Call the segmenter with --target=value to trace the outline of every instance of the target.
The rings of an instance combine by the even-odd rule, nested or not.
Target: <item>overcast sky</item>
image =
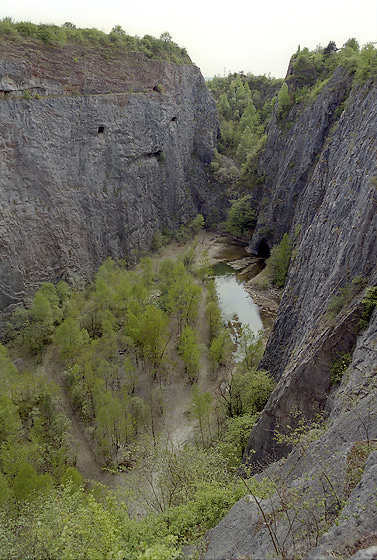
[[[109,32],[114,25],[121,25],[128,34],[141,36],[148,34],[157,37],[167,30],[179,45],[185,47],[194,63],[200,67],[205,77],[220,76],[239,71],[250,72],[256,75],[265,74],[284,78],[290,57],[297,49],[298,45],[313,49],[319,44],[326,46],[331,39],[340,47],[349,37],[355,37],[361,45],[377,41],[377,0],[314,0],[310,2],[303,0],[230,0],[226,3],[222,0],[191,0],[184,2],[175,0],[0,0],[0,18],[9,16],[18,21],[30,21],[34,23],[54,23],[60,25],[68,20],[78,27],[93,27]]]

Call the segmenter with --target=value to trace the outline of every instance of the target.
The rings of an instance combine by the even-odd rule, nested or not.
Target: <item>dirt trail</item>
[[[49,378],[53,380],[60,388],[60,403],[63,411],[71,422],[71,432],[73,443],[73,448],[76,455],[76,467],[85,479],[102,483],[110,487],[114,486],[114,479],[111,474],[101,469],[101,466],[94,452],[89,439],[86,435],[84,426],[73,409],[70,401],[65,391],[63,374],[64,370],[57,356],[57,349],[52,347],[48,349],[43,362],[43,367]]]
[[[193,439],[195,426],[191,420],[188,412],[191,402],[192,385],[187,379],[182,367],[177,362],[171,383],[167,388],[166,397],[167,407],[162,428],[163,435],[169,443],[175,446],[179,446]],[[224,379],[224,372],[220,372],[221,378],[216,376],[212,370],[209,360],[208,348],[209,340],[209,330],[206,309],[207,288],[203,282],[196,326],[198,338],[203,347],[197,381],[197,385],[201,391],[209,391],[214,394]],[[236,245],[233,250],[229,245],[229,241],[218,235],[204,232],[199,235],[195,249],[195,259],[197,264],[206,253],[210,265],[225,259],[242,255],[242,247]],[[172,243],[162,253],[161,258],[177,258],[184,250],[181,245]]]

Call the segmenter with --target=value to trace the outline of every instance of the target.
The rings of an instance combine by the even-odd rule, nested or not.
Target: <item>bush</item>
[[[266,268],[271,277],[274,284],[278,287],[283,287],[285,283],[291,257],[292,247],[287,233],[285,233],[280,244],[272,248],[270,257],[267,261]]]
[[[366,292],[366,294],[362,301],[363,309],[359,324],[361,329],[365,329],[368,327],[370,318],[374,310],[377,305],[377,286],[373,287],[369,287]]]
[[[334,360],[331,367],[330,378],[332,384],[336,385],[340,384],[343,374],[346,370],[350,364],[352,360],[352,356],[348,353],[342,353],[339,357]]]
[[[357,293],[360,291],[365,284],[365,280],[362,276],[357,276],[347,285],[339,289],[337,294],[331,298],[328,307],[326,314],[326,318],[330,323],[334,321],[339,312],[349,304]]]

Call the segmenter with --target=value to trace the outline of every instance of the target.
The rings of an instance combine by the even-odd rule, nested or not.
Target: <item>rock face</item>
[[[22,300],[43,282],[70,279],[75,273],[87,279],[107,256],[132,260],[142,250],[149,247],[155,234],[165,227],[173,229],[206,209],[209,200],[206,167],[211,160],[218,132],[216,108],[198,68],[192,65],[179,65],[147,59],[140,53],[130,53],[114,68],[102,61],[99,68],[81,63],[76,65],[47,52],[39,60],[35,52],[0,52],[0,87],[3,97],[0,101],[0,309]]]
[[[277,113],[270,126],[266,148],[261,161],[261,171],[266,177],[265,186],[255,194],[260,201],[259,218],[249,249],[255,253],[279,242],[286,231],[294,243],[294,250],[277,318],[261,366],[270,371],[278,384],[252,431],[244,459],[259,481],[269,484],[268,498],[254,490],[249,499],[241,500],[209,535],[206,560],[277,558],[317,560],[374,557],[377,540],[376,478],[377,450],[377,310],[373,313],[367,330],[360,330],[359,319],[366,286],[377,286],[377,142],[377,85],[374,81],[357,86],[343,69],[339,69],[313,104],[293,107],[287,119],[279,121]],[[330,381],[333,362],[346,352],[353,359],[338,386]],[[306,435],[293,448],[294,438],[276,438],[277,431],[287,436],[302,421]],[[312,424],[319,412],[324,413],[326,424]],[[331,316],[327,312],[337,295],[338,306]]]
[[[375,310],[368,329],[359,335],[353,355],[352,363],[344,374],[341,385],[331,396],[331,411],[326,424],[307,435],[287,458],[272,464],[259,476],[259,480],[267,480],[272,490],[269,497],[261,498],[260,490],[255,493],[258,504],[251,494],[236,504],[218,526],[211,531],[208,537],[209,545],[205,560],[248,560],[294,558],[313,560],[347,559],[357,552],[377,544],[376,522],[377,518],[376,486],[377,482],[377,430],[376,413],[377,397],[375,376],[377,359],[377,312]]]
[[[287,130],[275,120],[270,127],[267,146],[261,165],[267,177],[258,223],[251,244],[251,250],[257,252],[262,239],[272,245],[280,240],[286,231],[295,242],[294,253],[276,322],[269,340],[262,366],[269,371],[279,383],[251,436],[247,452],[250,457],[250,449],[257,450],[252,459],[257,463],[269,462],[268,454],[279,458],[287,452],[287,447],[275,444],[274,432],[277,425],[281,427],[292,423],[291,409],[297,408],[307,417],[311,417],[328,404],[331,364],[341,353],[352,352],[357,336],[358,309],[365,285],[375,285],[377,277],[377,199],[376,195],[377,173],[376,146],[377,111],[377,87],[374,82],[351,88],[350,76],[339,69],[313,105],[301,109],[294,107],[290,116],[294,124]],[[327,321],[326,314],[330,302],[341,288],[351,288],[354,294],[333,321]],[[263,207],[263,200],[269,200],[268,204]]]

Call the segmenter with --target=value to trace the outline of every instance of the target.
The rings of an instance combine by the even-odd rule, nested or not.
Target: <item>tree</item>
[[[210,359],[212,366],[214,369],[220,365],[225,365],[226,361],[230,356],[233,348],[233,343],[230,337],[228,330],[222,328],[219,333],[212,341],[210,348]]]
[[[338,50],[335,42],[334,41],[330,41],[327,46],[323,49],[323,52],[324,56],[328,56],[332,54],[337,52],[337,50]]]
[[[165,352],[168,340],[168,318],[162,310],[152,305],[148,305],[140,318],[140,328],[139,339],[144,357],[149,360],[155,368],[159,368]]]
[[[278,287],[282,287],[284,286],[289,266],[292,250],[291,242],[287,233],[285,233],[281,242],[272,248],[271,253],[266,266],[268,272],[272,277],[273,283]]]
[[[229,391],[226,400],[228,411],[231,417],[247,414],[252,415],[263,410],[264,407],[274,387],[274,382],[266,371],[262,370],[249,369],[245,371],[239,371],[234,374],[229,385]]]
[[[348,47],[355,51],[355,52],[359,52],[360,48],[360,46],[356,38],[350,38],[343,45],[345,48]]]
[[[188,375],[191,382],[194,382],[197,376],[199,369],[200,357],[202,352],[201,347],[193,330],[190,326],[186,326],[183,330],[181,335],[180,340],[178,347],[180,354],[185,365],[186,371]]]
[[[18,501],[31,500],[35,500],[38,496],[39,493],[47,493],[53,488],[53,478],[48,474],[43,474],[39,475],[32,465],[27,462],[23,462],[19,467],[13,482],[13,492],[15,497]]]
[[[241,117],[240,124],[240,128],[243,132],[247,126],[250,130],[254,130],[255,126],[259,125],[259,121],[255,106],[252,100],[249,100],[248,104],[246,108]]]
[[[291,103],[291,101],[288,90],[288,85],[284,81],[279,92],[278,97],[278,106],[280,113],[284,112],[285,111],[290,107]]]
[[[55,341],[60,345],[60,355],[62,359],[67,360],[68,363],[73,364],[76,356],[89,342],[89,337],[88,332],[84,329],[80,329],[78,322],[70,316],[57,327],[55,334]]]
[[[46,294],[39,290],[34,297],[33,303],[29,311],[29,316],[31,320],[26,337],[30,347],[30,349],[41,357],[43,347],[51,341],[51,337],[54,329],[54,310]]]
[[[172,37],[170,33],[166,31],[160,35],[160,40],[161,40],[165,42],[172,42]]]
[[[238,200],[233,200],[231,203],[231,208],[229,209],[227,221],[226,223],[228,231],[232,234],[238,236],[242,236],[246,233],[249,232],[255,223],[255,213],[252,204],[250,195],[246,195]]]
[[[209,332],[211,341],[219,335],[223,322],[220,309],[216,301],[209,301],[206,307],[206,313],[209,325]]]
[[[210,418],[212,410],[212,403],[213,399],[211,393],[207,391],[205,392],[201,392],[195,383],[192,388],[192,397],[190,409],[190,412],[194,418],[198,421],[201,440],[203,447],[211,441],[211,430],[210,426],[211,422]]]
[[[264,352],[263,335],[263,331],[259,331],[256,335],[246,324],[241,329],[238,347],[238,355],[242,361],[243,366],[247,368],[256,368],[259,364]]]
[[[231,117],[231,109],[226,93],[223,93],[220,98],[220,99],[218,103],[218,108],[219,114],[228,119]]]
[[[201,287],[195,284],[191,277],[187,273],[176,280],[174,284],[170,288],[168,294],[168,309],[178,317],[178,332],[182,334],[182,330],[186,325],[194,323],[197,317],[201,291]]]
[[[13,440],[17,438],[21,432],[21,428],[22,426],[17,407],[10,398],[4,395],[0,395],[0,446],[4,441],[12,439]]]
[[[113,34],[119,37],[123,38],[126,36],[126,32],[124,30],[120,25],[117,25],[113,27],[111,31],[111,34]]]
[[[248,413],[226,419],[226,431],[223,436],[221,448],[222,452],[227,458],[231,466],[237,468],[241,461],[249,439],[251,430],[256,421],[258,414],[253,415]]]
[[[377,74],[377,50],[372,43],[367,43],[361,50],[360,55],[360,59],[359,64],[356,75],[359,80],[365,80],[369,78],[374,78]]]

